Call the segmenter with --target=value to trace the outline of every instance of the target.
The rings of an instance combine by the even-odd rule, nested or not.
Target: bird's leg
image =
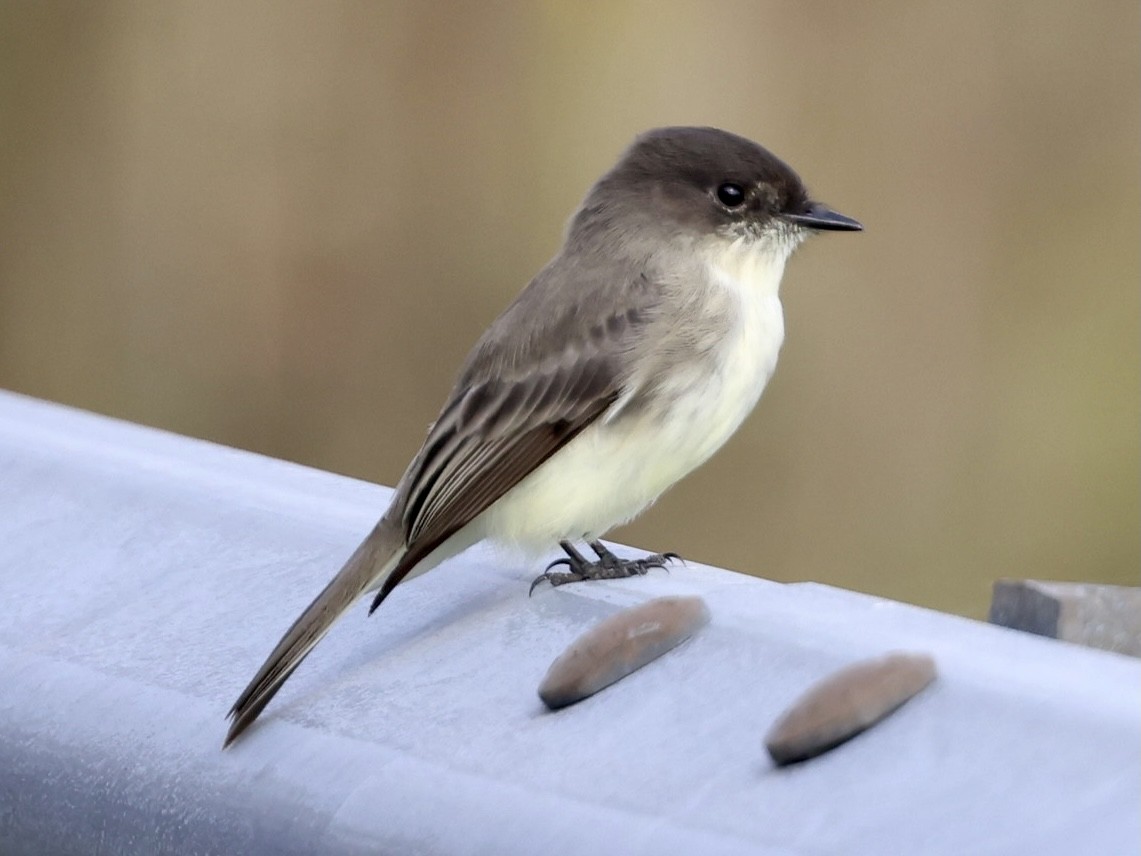
[[[531,583],[530,592],[541,582],[546,581],[553,587],[586,580],[616,579],[645,574],[652,568],[665,568],[668,562],[680,558],[677,553],[669,552],[652,555],[637,559],[621,559],[597,540],[587,542],[597,557],[597,561],[589,561],[567,540],[561,540],[560,546],[568,556],[556,560],[547,566],[546,570]],[[564,564],[569,570],[552,574],[552,568]]]

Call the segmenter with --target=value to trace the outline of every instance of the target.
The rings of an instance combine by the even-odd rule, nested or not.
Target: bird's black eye
[[[718,200],[724,205],[729,208],[735,208],[741,206],[745,201],[745,192],[742,186],[733,182],[725,182],[718,187],[716,193]]]

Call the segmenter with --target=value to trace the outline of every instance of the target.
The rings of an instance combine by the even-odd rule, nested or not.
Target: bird
[[[249,726],[339,617],[362,595],[375,591],[370,616],[395,587],[485,539],[530,553],[559,545],[565,554],[534,581],[556,585],[637,575],[677,557],[671,552],[634,559],[619,558],[598,540],[610,529],[633,518],[724,444],[754,407],[775,368],[785,333],[779,286],[787,260],[807,237],[821,231],[860,231],[863,225],[811,198],[797,173],[770,151],[742,136],[711,127],[663,127],[641,133],[594,185],[570,220],[560,250],[486,330],[465,359],[451,392],[401,479],[384,514],[330,582],[292,624],[230,708],[226,747]],[[588,559],[574,544],[587,545],[597,558]]]

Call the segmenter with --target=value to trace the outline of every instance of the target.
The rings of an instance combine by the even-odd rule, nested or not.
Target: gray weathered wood
[[[994,586],[988,621],[994,624],[1100,649],[1141,657],[1141,588],[1121,586],[1029,580],[998,580]]]

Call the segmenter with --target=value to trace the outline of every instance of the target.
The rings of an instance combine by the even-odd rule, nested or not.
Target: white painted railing
[[[0,400],[0,854],[298,853],[677,854],[1114,854],[1136,852],[1141,816],[1141,662],[818,585],[783,585],[693,564],[640,578],[526,593],[536,569],[478,548],[398,589],[370,620],[364,602],[334,629],[245,736],[224,753],[225,711],[278,637],[374,522],[389,494],[380,487],[3,393]],[[929,651],[939,664],[938,682],[881,726],[816,761],[777,771],[763,754],[762,737],[779,712],[813,680],[847,662],[894,649]],[[535,691],[551,659],[584,628],[616,608],[668,593],[701,594],[713,612],[712,624],[680,648],[591,699],[554,714],[542,708]]]

